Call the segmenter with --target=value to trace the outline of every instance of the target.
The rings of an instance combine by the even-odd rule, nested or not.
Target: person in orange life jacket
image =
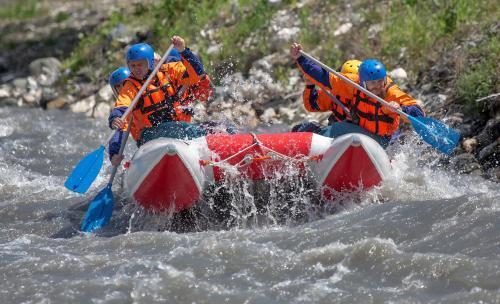
[[[188,92],[183,92],[182,96],[177,95],[183,86],[188,86],[198,83],[205,74],[202,63],[185,45],[185,40],[175,35],[171,40],[175,49],[181,54],[181,63],[174,56],[170,56],[155,77],[151,82],[131,114],[133,118],[130,131],[133,138],[139,143],[141,134],[144,130],[158,125],[165,121],[184,121],[188,123],[191,119],[191,115],[183,113],[181,101],[187,96]],[[154,50],[148,44],[140,43],[130,47],[126,54],[127,63],[132,75],[126,79],[108,119],[111,128],[124,131],[127,127],[125,121],[121,117],[151,72],[154,68]],[[116,135],[111,139],[109,152],[113,164],[121,162],[117,155],[120,141],[120,136]]]
[[[336,100],[335,102],[323,89],[319,89],[310,81],[306,78],[304,78],[306,85],[303,94],[303,98],[304,106],[308,111],[313,112],[318,111],[319,107],[319,104],[330,106],[326,106],[331,109],[332,113],[328,118],[328,124],[329,126],[337,122],[351,121],[351,117],[345,113],[344,108],[350,112],[350,108],[349,104],[342,102],[339,95],[335,96]],[[313,121],[305,121],[293,127],[291,132],[311,132],[319,134],[325,131],[327,127],[323,126],[317,122]],[[358,75],[359,66],[360,66],[362,62],[358,60],[353,59],[345,61],[339,70],[343,74],[354,74]],[[389,84],[393,82],[391,78],[387,75],[387,81]],[[342,107],[339,103],[340,103],[344,106]]]
[[[188,87],[188,96],[185,100],[184,111],[190,112],[194,114],[194,110],[190,105],[196,100],[202,102],[206,102],[209,98],[213,96],[214,92],[209,76],[205,74],[206,75],[200,76],[201,80],[195,84]],[[221,133],[236,134],[238,131],[235,125],[227,121],[217,121],[212,120],[190,125],[195,134],[217,134]],[[165,132],[157,132],[157,134],[150,132],[146,134],[148,139],[155,138],[160,135],[171,134],[185,135],[189,138],[193,133],[193,132],[184,132],[182,129],[187,127],[182,124],[171,125],[163,128]],[[181,57],[177,50],[173,49],[169,55],[170,61],[181,61]],[[161,58],[161,56],[155,52],[154,55],[155,67]]]
[[[399,89],[394,82],[388,83],[386,71],[382,63],[373,59],[364,60],[359,68],[359,76],[354,74],[345,74],[345,76],[358,83],[376,95],[386,100],[389,104],[389,108],[370,98],[360,91],[324,69],[300,54],[302,47],[299,43],[293,43],[291,47],[291,57],[296,60],[297,65],[308,80],[328,91],[338,98],[348,106],[353,122],[337,122],[321,132],[321,135],[334,137],[353,132],[365,134],[373,138],[384,147],[388,145],[392,135],[398,130],[400,118],[393,110],[400,109],[410,115],[417,117],[424,116],[424,112],[413,98]],[[318,103],[316,111],[332,111],[332,101],[327,103]]]
[[[319,110],[318,104],[326,104],[330,103],[331,105],[332,114],[328,118],[328,125],[345,120],[350,120],[350,116],[346,115],[342,107],[335,102],[324,90],[319,89],[310,81],[305,76],[304,79],[306,85],[303,94],[303,100],[304,106],[309,112],[314,112]],[[311,132],[319,134],[324,131],[326,127],[315,121],[306,121],[292,127],[292,132]],[[340,73],[347,74],[345,73],[358,74],[358,71],[361,61],[357,60],[348,60],[340,67]],[[335,96],[340,104],[341,102],[339,96]],[[347,108],[347,104],[342,103],[346,109]]]

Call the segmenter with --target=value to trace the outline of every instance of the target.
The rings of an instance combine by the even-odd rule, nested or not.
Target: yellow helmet
[[[340,73],[347,73],[358,74],[358,70],[362,62],[358,60],[348,60],[342,65]]]

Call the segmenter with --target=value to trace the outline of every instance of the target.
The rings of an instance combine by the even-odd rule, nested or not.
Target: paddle
[[[84,232],[92,232],[97,229],[104,227],[109,221],[111,217],[114,206],[114,199],[112,189],[112,185],[117,172],[118,166],[114,166],[108,183],[106,187],[100,191],[90,204],[85,216],[82,222],[80,230]],[[127,130],[125,133],[120,145],[119,156],[122,156],[129,136],[132,119],[130,119]]]
[[[103,144],[100,147],[83,158],[76,166],[68,177],[64,185],[69,190],[79,193],[85,193],[96,178],[102,166],[103,162],[105,148]],[[156,74],[172,49],[173,49],[173,45],[171,45],[164,54],[139,91],[121,118],[125,119],[135,106],[149,83]],[[107,143],[111,139],[114,133],[104,142]]]
[[[328,97],[334,101],[337,105],[341,107],[343,111],[350,120],[352,120],[352,118],[350,114],[350,112],[345,105],[341,103],[339,99],[338,99],[332,94],[322,87],[320,85],[319,87],[324,93],[328,95]]]
[[[384,100],[353,81],[340,73],[330,68],[309,54],[301,50],[300,53],[333,74],[379,102],[399,114],[407,118],[411,123],[415,131],[420,135],[422,139],[433,147],[442,152],[448,154],[452,153],[457,145],[460,138],[460,134],[452,128],[439,121],[433,119],[429,117],[414,117],[403,112],[403,111],[395,109],[389,106],[389,103]]]

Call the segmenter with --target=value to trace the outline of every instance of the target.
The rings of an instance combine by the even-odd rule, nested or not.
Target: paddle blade
[[[448,154],[452,153],[457,145],[460,138],[460,134],[453,129],[441,122],[428,117],[416,117],[408,116],[415,130],[423,139],[426,142],[438,150],[444,153]]]
[[[104,189],[100,191],[90,204],[81,226],[80,230],[84,232],[92,232],[107,225],[111,217],[113,209],[114,204],[114,200],[113,195],[111,188],[111,184],[108,184]]]
[[[64,185],[68,189],[75,192],[80,193],[85,193],[93,182],[98,174],[103,164],[105,146],[101,146],[101,147],[89,154],[79,162],[68,177]]]

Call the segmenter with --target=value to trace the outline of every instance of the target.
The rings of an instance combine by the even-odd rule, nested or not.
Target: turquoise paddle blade
[[[459,142],[460,136],[458,132],[441,122],[428,117],[416,117],[408,116],[415,130],[422,138],[426,142],[438,150],[442,152],[447,154],[451,154]]]
[[[68,177],[64,185],[68,189],[75,192],[80,193],[85,193],[93,182],[97,176],[103,164],[105,146],[101,146],[96,150],[89,154],[79,162]]]
[[[90,204],[80,228],[81,231],[86,232],[92,232],[103,227],[107,225],[112,215],[114,205],[114,201],[113,194],[111,188],[112,184],[108,184],[105,188],[100,191]]]

